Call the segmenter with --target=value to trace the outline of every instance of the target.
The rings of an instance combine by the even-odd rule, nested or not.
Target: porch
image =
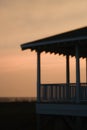
[[[22,44],[21,46],[22,50],[31,49],[31,51],[35,50],[37,54],[37,97],[36,110],[37,114],[63,115],[76,116],[87,116],[87,27],[83,27],[85,28],[82,28],[74,30],[60,34],[45,38],[30,42]],[[66,60],[65,64],[66,72],[66,79],[65,83],[57,84],[42,84],[41,81],[41,53],[44,52],[48,53],[48,52],[65,56]],[[86,64],[85,73],[86,79],[85,83],[81,83],[80,78],[80,58],[85,58]],[[71,83],[70,80],[70,56],[73,57],[75,57],[75,72],[76,76],[74,77],[76,78],[75,83]]]

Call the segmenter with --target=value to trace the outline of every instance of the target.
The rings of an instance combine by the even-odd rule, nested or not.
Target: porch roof
[[[43,52],[43,51],[53,53],[57,54],[56,53],[60,54],[67,55],[75,56],[75,46],[77,45],[79,46],[80,56],[81,57],[85,58],[86,56],[87,58],[87,27],[82,27],[84,28],[81,28],[70,31],[56,35],[48,37],[34,41],[25,43],[21,45],[22,50],[30,49],[33,50]]]

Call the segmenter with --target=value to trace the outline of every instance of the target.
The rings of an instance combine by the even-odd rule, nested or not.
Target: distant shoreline
[[[3,102],[29,102],[36,101],[36,97],[0,97],[0,103]]]

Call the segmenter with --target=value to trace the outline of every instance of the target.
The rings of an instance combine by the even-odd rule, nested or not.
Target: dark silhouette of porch
[[[34,49],[37,53],[37,102],[41,102],[48,101],[48,102],[55,101],[67,101],[71,102],[71,101],[75,102],[80,103],[80,101],[86,101],[87,99],[87,62],[87,27],[83,27],[85,28],[81,28],[67,32],[49,37],[38,40],[32,42],[26,43],[21,45],[22,50],[30,49],[33,51]],[[61,55],[62,53],[65,57],[66,55],[66,83],[58,84],[52,83],[54,84],[41,84],[41,64],[40,59],[41,59],[40,55],[43,51],[52,53]],[[75,56],[76,62],[76,83],[70,83],[70,65],[69,56]],[[85,83],[81,83],[80,80],[80,65],[79,60],[81,57],[86,59],[86,81]]]
[[[74,129],[80,129],[80,125],[84,124],[80,118],[81,117],[87,117],[87,27],[82,27],[84,28],[81,28],[67,32],[49,37],[26,43],[22,44],[21,46],[22,50],[31,49],[31,51],[35,50],[37,54],[37,102],[36,104],[37,120],[38,127],[36,128],[39,130],[40,128],[40,122],[39,124],[40,119],[40,115],[51,115],[60,116],[60,115],[64,117],[66,122],[68,122],[68,123],[72,130],[74,125],[75,125]],[[42,84],[41,81],[41,61],[40,63],[41,58],[41,54],[43,51],[52,53],[56,54],[63,55],[66,57],[66,83],[57,84],[53,83],[49,84]],[[74,83],[70,83],[70,63],[69,59],[70,55],[71,57],[75,57],[76,62],[76,82]],[[85,58],[86,68],[85,70],[86,74],[86,79],[85,83],[81,83],[80,78],[80,58]],[[70,121],[68,116],[75,117],[75,122],[72,123],[72,118]]]

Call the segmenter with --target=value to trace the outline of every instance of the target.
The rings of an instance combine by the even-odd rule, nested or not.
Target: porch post
[[[66,55],[66,85],[67,83],[66,89],[66,93],[67,99],[69,96],[69,89],[70,77],[70,70],[69,59],[69,55]]]
[[[37,102],[40,102],[40,53],[41,52],[37,51]]]
[[[86,59],[86,84],[87,82],[87,57]]]
[[[79,103],[80,101],[80,69],[79,56],[79,48],[77,44],[75,48],[76,52],[76,102]]]

